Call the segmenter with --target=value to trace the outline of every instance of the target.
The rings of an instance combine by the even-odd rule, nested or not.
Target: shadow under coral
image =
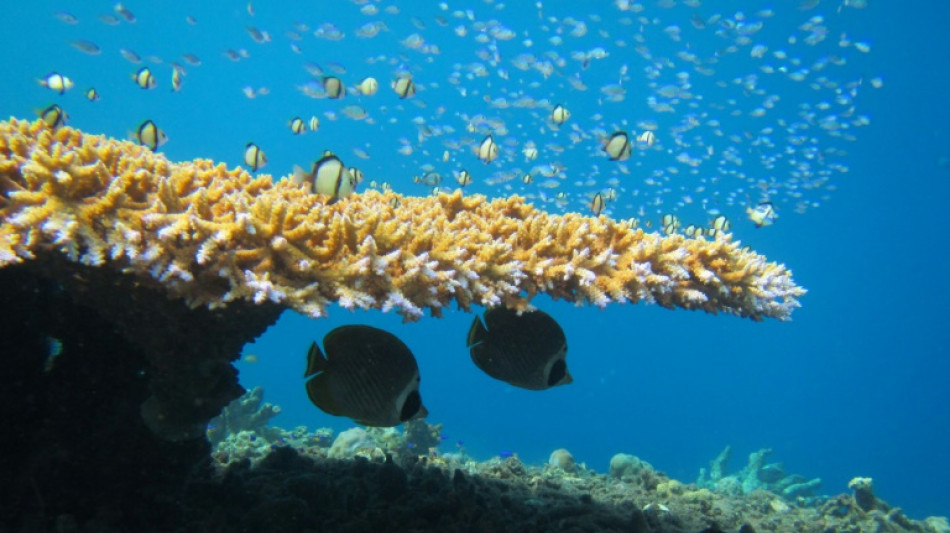
[[[208,420],[242,392],[230,362],[237,358],[244,343],[253,339],[279,317],[279,308],[246,304],[229,307],[226,313],[190,308],[120,272],[70,263],[55,255],[0,269],[0,302],[4,311],[0,326],[4,370],[0,375],[0,415],[5,424],[4,452],[0,455],[0,468],[7,495],[0,499],[0,524],[26,531],[43,531],[59,521],[98,521],[149,530],[179,522],[178,491],[192,467],[208,457],[209,447],[202,431]],[[146,425],[142,406],[153,419]]]

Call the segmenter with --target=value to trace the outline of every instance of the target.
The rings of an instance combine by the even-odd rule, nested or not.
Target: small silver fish
[[[135,23],[136,19],[135,15],[121,3],[117,3],[114,7],[114,11],[124,20],[129,23]]]
[[[91,41],[85,40],[77,40],[70,43],[76,49],[84,53],[91,55],[98,55],[102,52],[100,46],[95,43]]]

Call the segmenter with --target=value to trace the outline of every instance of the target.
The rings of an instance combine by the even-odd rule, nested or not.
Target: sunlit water
[[[539,298],[536,303],[559,321],[567,334],[572,385],[541,392],[522,391],[486,377],[471,362],[463,342],[473,315],[456,312],[403,325],[398,315],[331,309],[330,319],[315,321],[289,313],[246,352],[259,361],[239,364],[244,386],[264,385],[267,400],[283,407],[277,425],[346,428],[353,423],[327,416],[307,402],[302,378],[306,348],[338,324],[368,323],[398,334],[417,355],[430,422],[444,424],[446,452],[460,445],[480,459],[508,450],[536,463],[561,446],[600,471],[615,452],[632,453],[686,482],[728,443],[735,449],[734,469],[742,467],[747,453],[769,446],[788,472],[823,478],[826,493],[842,492],[853,475],[872,476],[881,496],[916,517],[950,512],[946,365],[941,304],[944,299],[947,170],[946,81],[924,64],[946,65],[945,6],[915,14],[863,1],[746,3],[674,2],[601,2],[583,9],[575,2],[363,3],[247,2],[125,3],[135,22],[108,2],[35,2],[3,6],[9,25],[1,37],[6,80],[0,88],[0,113],[26,117],[56,101],[68,112],[70,126],[124,138],[150,118],[169,136],[159,150],[175,161],[202,157],[241,166],[248,141],[260,147],[268,160],[261,172],[287,176],[295,164],[307,168],[328,149],[366,175],[358,190],[373,186],[419,195],[457,188],[456,174],[465,169],[473,178],[465,193],[527,196],[545,210],[588,212],[595,193],[608,198],[605,215],[632,219],[659,232],[663,213],[703,228],[719,213],[730,219],[734,238],[793,268],[796,280],[811,290],[790,323],[761,323],[644,306],[614,306],[602,311]],[[612,162],[603,148],[606,137],[622,130],[630,136],[630,159]],[[767,200],[779,215],[773,226],[756,229],[745,210]],[[76,84],[62,96],[36,82],[55,70]],[[486,165],[475,152],[489,134],[500,149],[497,159]],[[338,100],[326,96],[326,76],[342,80],[347,94]],[[417,93],[402,100],[390,84],[411,76]],[[157,80],[154,89],[141,89],[131,77],[145,66]],[[320,128],[295,136],[289,124],[296,116]],[[376,95],[363,94],[357,86],[368,76],[379,81]],[[559,103],[571,116],[556,125],[550,113]],[[172,71],[181,72],[181,90],[172,91]],[[85,92],[94,86],[101,99],[89,101]],[[654,134],[652,143],[637,140],[645,131]]]

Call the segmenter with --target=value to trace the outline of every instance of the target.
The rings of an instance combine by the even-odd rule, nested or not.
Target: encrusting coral
[[[67,128],[49,129],[44,123],[11,119],[0,126],[0,267],[32,259],[41,251],[59,250],[71,260],[95,266],[107,263],[159,286],[193,306],[221,307],[237,299],[274,302],[318,318],[333,301],[346,308],[396,310],[407,320],[419,319],[427,308],[435,317],[454,300],[465,311],[473,304],[527,309],[536,293],[602,307],[611,302],[654,302],[662,306],[729,313],[758,320],[769,317],[787,319],[805,290],[795,284],[788,269],[740,247],[728,237],[708,240],[645,232],[624,221],[575,214],[555,215],[540,211],[519,197],[490,200],[478,195],[447,194],[418,198],[368,191],[333,203],[288,180],[274,180],[203,160],[175,164],[143,147]]]

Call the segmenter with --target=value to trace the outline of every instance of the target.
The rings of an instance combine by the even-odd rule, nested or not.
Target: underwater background
[[[365,323],[396,333],[417,355],[429,423],[443,423],[445,452],[459,447],[479,459],[511,451],[527,462],[544,462],[552,450],[564,447],[595,470],[605,470],[613,453],[632,453],[677,479],[690,481],[728,444],[737,470],[747,454],[767,446],[788,471],[822,479],[827,494],[843,492],[852,476],[872,476],[878,497],[898,503],[910,517],[950,514],[950,398],[945,327],[950,141],[947,103],[950,7],[941,2],[709,2],[618,2],[543,2],[496,2],[438,3],[310,2],[237,2],[125,2],[136,21],[120,18],[113,2],[6,2],[1,9],[8,23],[0,38],[5,78],[0,87],[0,116],[30,117],[54,101],[67,110],[70,126],[123,138],[149,118],[170,137],[160,150],[172,160],[204,158],[242,166],[244,145],[253,141],[268,154],[263,172],[286,176],[295,164],[307,168],[328,148],[365,172],[367,181],[387,182],[404,195],[430,193],[413,179],[429,164],[444,175],[443,191],[456,186],[450,172],[465,167],[475,178],[467,194],[529,194],[543,209],[586,211],[591,192],[612,187],[619,193],[606,215],[657,220],[666,212],[704,226],[711,208],[731,218],[733,237],[793,269],[795,280],[809,290],[790,322],[761,322],[639,305],[581,307],[540,297],[534,303],[557,319],[567,334],[572,385],[539,392],[520,390],[485,376],[470,361],[464,339],[474,315],[449,309],[444,317],[403,324],[399,315],[332,308],[327,319],[314,320],[288,313],[244,353],[239,376],[244,387],[264,386],[266,400],[281,406],[275,425],[346,428],[354,424],[324,414],[306,400],[303,372],[307,346],[340,324]],[[780,132],[763,133],[763,126],[799,121],[803,109],[817,111],[808,143],[836,166],[826,179],[792,179],[794,168],[756,163],[771,156],[804,159],[807,153]],[[710,17],[752,22],[764,10],[775,11],[710,75],[691,73],[691,86],[664,81],[691,69],[688,53],[711,58],[744,35],[715,36]],[[637,151],[625,174],[599,153],[597,134],[619,128],[642,131],[641,121],[654,121],[657,149]],[[748,48],[765,42],[778,68],[777,48],[811,66],[831,56],[833,65],[801,82],[773,81]],[[353,85],[371,74],[381,83],[378,95],[363,98],[352,89],[340,102],[321,97],[311,63]],[[739,153],[748,160],[718,182],[718,156],[695,166],[684,162],[674,138],[695,143],[691,153]],[[488,128],[513,141],[495,164],[483,165],[465,143],[482,139]],[[756,229],[743,212],[766,195],[780,213],[775,225]],[[766,95],[728,88],[752,73],[778,102],[764,117],[754,115]],[[814,16],[822,16],[828,38],[813,45],[788,42]],[[413,99],[399,100],[388,85],[398,72],[411,72],[420,92]],[[77,86],[61,96],[36,83],[53,70],[69,76]],[[721,123],[722,137],[709,126],[676,138],[683,115]],[[542,65],[520,70],[511,61],[526,49],[555,65],[549,76]],[[570,129],[551,127],[544,119],[555,102],[571,109]],[[287,121],[319,116],[320,130],[294,137]],[[507,107],[495,99],[516,94],[545,102],[529,110]],[[129,78],[145,65],[156,75],[158,87],[144,91]],[[564,166],[536,171],[553,175],[525,185],[519,177],[544,161]],[[655,73],[636,45],[646,46],[652,57],[669,56],[674,65]],[[180,92],[169,90],[173,60],[187,70]],[[520,151],[526,139],[538,142],[539,160],[528,163]],[[357,30],[373,20],[386,23],[374,37],[358,37]],[[517,35],[512,38],[494,28],[479,29],[477,21],[498,20]],[[272,40],[258,44],[247,28],[269,31]],[[616,83],[627,89],[623,100],[608,102]],[[79,40],[95,43],[100,53],[78,50]],[[821,120],[836,112],[844,132]],[[140,64],[122,57],[120,48],[140,54]],[[709,180],[700,192],[692,167]],[[83,93],[93,86],[102,98],[90,102]],[[806,85],[821,75],[825,93]],[[186,52],[202,59],[199,66],[180,59]],[[360,117],[349,105],[360,105],[373,120]],[[576,73],[588,89],[570,82]],[[588,50],[587,61],[570,56]],[[423,37],[429,49],[408,37]],[[597,60],[595,46],[609,54]]]

